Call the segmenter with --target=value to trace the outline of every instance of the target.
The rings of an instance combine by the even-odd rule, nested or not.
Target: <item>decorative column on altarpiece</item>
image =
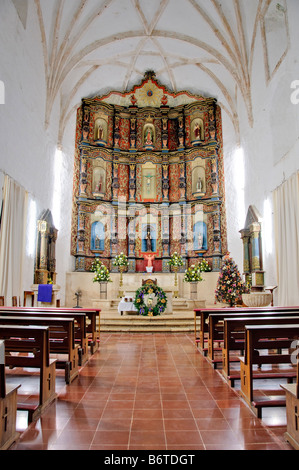
[[[218,182],[218,170],[217,159],[216,154],[211,160],[211,177],[212,193],[212,197],[218,196],[218,187],[219,189]]]
[[[118,223],[118,218],[115,210],[112,210],[111,219],[111,255],[112,259],[111,266],[111,272],[118,272],[118,267],[113,265],[113,260],[116,256],[118,253],[118,238],[117,233],[118,233],[117,229]]]
[[[170,272],[170,267],[168,264],[168,258],[170,254],[169,232],[169,208],[168,204],[164,204],[162,205],[161,214],[161,223],[162,245],[162,259],[163,257],[162,264],[162,271],[165,272]]]
[[[136,151],[136,143],[137,139],[136,128],[136,117],[130,119],[130,151]]]
[[[118,170],[119,166],[118,159],[118,155],[116,154],[114,154],[112,174],[112,196],[113,202],[117,202],[118,201],[119,189],[119,185]]]
[[[87,150],[83,148],[83,150],[81,147],[80,154],[80,177],[79,192],[79,196],[82,197],[87,197],[87,192],[86,194],[87,188],[87,182],[88,184],[87,177],[87,163],[88,157]]]
[[[181,269],[182,270],[183,269],[184,271],[188,268],[187,263],[188,250],[187,246],[188,236],[188,221],[191,214],[191,209],[189,203],[188,206],[185,202],[180,204],[181,208],[181,237],[180,241],[181,249],[181,255],[183,259],[183,265]]]
[[[168,118],[165,113],[168,112],[168,107],[167,109],[162,111],[163,114],[162,119],[162,152],[168,152]]]
[[[76,271],[85,271],[85,259],[84,255],[85,239],[85,215],[81,208],[79,204],[78,211],[78,218],[77,239],[77,248],[76,267]]]
[[[213,220],[213,271],[220,271],[221,267],[221,260],[222,256],[221,251],[221,222],[219,206],[218,205],[217,209],[213,215],[212,214]]]
[[[179,148],[180,150],[184,148],[184,120],[183,116],[179,116],[178,119],[178,140]]]
[[[136,231],[135,220],[135,207],[133,206],[129,206],[128,209],[128,261],[129,263],[128,268],[128,272],[136,272],[135,246],[136,240],[135,241],[136,236],[135,235]]]
[[[129,175],[129,201],[130,203],[134,203],[135,202],[136,190],[136,162],[135,155],[130,157],[130,161],[129,168],[130,168]]]
[[[180,196],[179,201],[181,202],[185,202],[186,200],[186,173],[185,162],[183,161],[179,163],[180,175],[179,184]]]
[[[169,167],[168,158],[166,157],[163,158],[162,167],[162,202],[164,203],[168,203],[169,201]]]

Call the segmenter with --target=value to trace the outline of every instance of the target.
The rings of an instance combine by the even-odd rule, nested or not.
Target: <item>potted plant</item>
[[[208,262],[204,259],[202,259],[199,263],[200,271],[203,272],[210,272],[212,270]]]
[[[194,264],[189,267],[185,272],[184,278],[184,282],[186,282],[190,283],[190,295],[191,299],[197,299],[197,292],[198,282],[203,281],[202,275],[201,274],[201,270],[200,263],[199,263],[195,265]]]
[[[93,263],[91,269],[94,273],[93,282],[98,282],[100,285],[100,294],[101,298],[107,298],[107,283],[112,281],[110,277],[110,273],[107,267],[97,258]]]

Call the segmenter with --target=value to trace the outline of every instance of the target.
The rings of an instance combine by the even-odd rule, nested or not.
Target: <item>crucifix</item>
[[[146,189],[147,193],[150,193],[151,191],[152,180],[150,179],[155,178],[155,175],[147,174],[148,175],[144,175],[144,177],[146,180]]]

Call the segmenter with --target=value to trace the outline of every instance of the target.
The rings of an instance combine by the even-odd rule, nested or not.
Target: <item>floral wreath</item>
[[[138,289],[137,288],[134,304],[140,315],[147,316],[156,316],[161,314],[165,311],[167,304],[167,297],[164,291],[160,288],[154,285],[145,285]],[[156,305],[154,306],[150,303],[146,306],[144,299],[144,295],[148,294],[154,294],[157,299]]]

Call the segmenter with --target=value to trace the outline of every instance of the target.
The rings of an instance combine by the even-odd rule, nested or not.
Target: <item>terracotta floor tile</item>
[[[180,446],[185,445],[203,445],[203,441],[199,432],[191,430],[191,431],[187,430],[181,431],[172,431],[166,430],[165,435],[166,433],[166,439],[167,445],[176,445]]]
[[[240,399],[238,385],[233,389],[222,379],[221,370],[214,370],[207,360],[197,349],[194,344],[193,334],[177,333],[140,334],[136,333],[102,333],[99,349],[80,370],[79,375],[70,385],[66,385],[62,371],[58,371],[56,382],[57,400],[47,408],[39,419],[28,427],[24,412],[18,414],[20,440],[11,450],[121,450],[175,450],[179,451],[214,450],[291,450],[290,445],[286,443],[283,436],[286,429],[286,409],[268,409],[263,412],[263,420],[258,419],[244,402]],[[17,382],[20,377],[26,400],[32,400],[36,394],[38,375],[22,374],[20,370],[9,371],[9,379]],[[269,385],[265,383],[265,389],[259,393],[269,393]]]
[[[103,445],[116,445],[114,446],[123,445],[127,445],[128,443],[130,434],[129,431],[108,430],[99,430],[94,433],[94,438],[92,442],[93,447],[94,446]]]
[[[139,431],[131,431],[130,440],[129,444],[131,449],[132,447],[133,446],[157,446],[161,445],[164,446],[165,444],[165,436],[164,431],[144,431],[137,430]]]

